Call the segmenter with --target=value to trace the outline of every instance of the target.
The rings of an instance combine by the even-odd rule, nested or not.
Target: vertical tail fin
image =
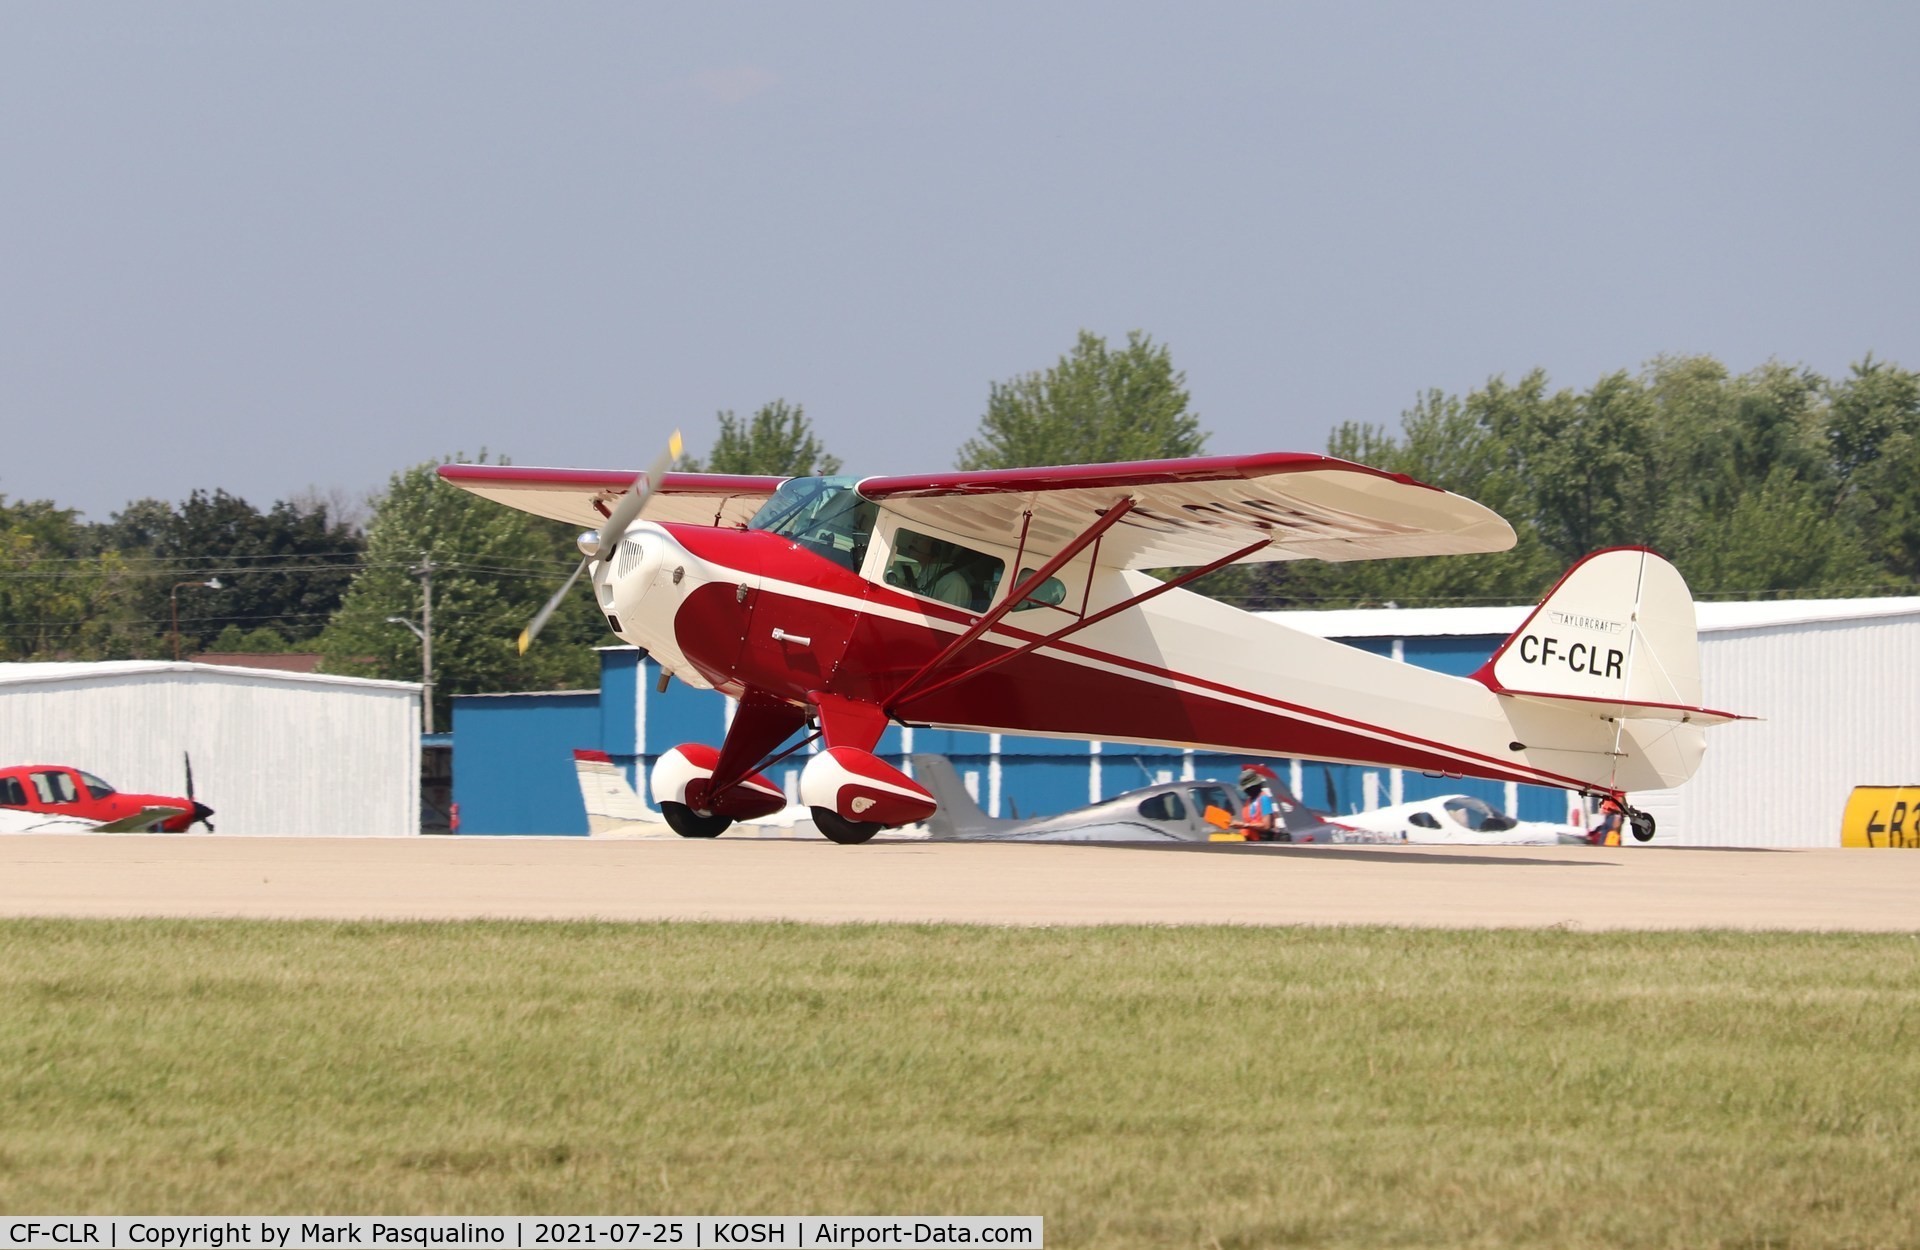
[[[987,815],[969,793],[950,760],[940,754],[914,754],[912,758],[914,778],[933,795],[939,807],[925,822],[928,832],[935,837],[953,837],[992,832],[1010,827],[1019,822],[996,819]]]
[[[1700,662],[1693,599],[1676,567],[1645,548],[1616,548],[1593,553],[1574,565],[1514,634],[1501,645],[1477,676],[1498,693],[1612,705],[1614,716],[1717,723],[1737,717],[1701,708]]]
[[[604,751],[574,750],[576,772],[591,835],[615,832],[637,824],[660,825],[662,817],[647,807],[628,782],[623,772]]]
[[[1742,717],[1702,707],[1699,648],[1692,596],[1678,570],[1661,556],[1642,548],[1614,548],[1593,553],[1575,564],[1474,677],[1505,698],[1516,739],[1513,749],[1536,754],[1557,771],[1569,770],[1597,788],[1616,790],[1663,788],[1682,783],[1696,770],[1704,748],[1702,729]]]

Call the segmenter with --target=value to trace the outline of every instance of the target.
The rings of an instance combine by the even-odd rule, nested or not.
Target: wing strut
[[[1264,538],[1211,563],[1185,572],[1133,597],[1108,607],[1090,617],[1085,617],[1049,635],[1035,639],[1016,649],[1007,650],[976,665],[904,696],[896,695],[889,705],[889,713],[899,719],[896,708],[926,698],[939,691],[1078,632],[1112,616],[1239,560],[1268,544]]]
[[[986,613],[901,684],[884,703],[889,709],[906,699],[910,691],[929,674],[985,634],[1045,581],[1126,515],[1134,507],[1132,497],[1122,497],[1094,521],[1089,527],[1015,587],[1000,603]]]

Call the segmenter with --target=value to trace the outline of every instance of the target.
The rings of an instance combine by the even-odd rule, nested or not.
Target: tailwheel
[[[660,804],[662,814],[667,824],[680,836],[690,838],[716,838],[734,822],[730,817],[712,814],[701,815],[683,803],[667,801]]]
[[[1637,810],[1629,809],[1627,813],[1633,837],[1640,842],[1650,841],[1654,836],[1656,828],[1656,820],[1651,814]]]
[[[878,823],[853,821],[841,816],[831,808],[813,806],[811,812],[815,825],[829,840],[842,845],[855,845],[867,842],[885,826]]]

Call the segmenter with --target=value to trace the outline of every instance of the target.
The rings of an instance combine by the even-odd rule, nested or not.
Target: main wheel
[[[866,842],[884,827],[879,823],[853,821],[842,817],[833,809],[815,806],[810,809],[816,827],[830,840],[841,845],[854,845]]]
[[[1654,837],[1656,828],[1655,818],[1649,813],[1635,811],[1630,814],[1629,818],[1631,830],[1635,839],[1642,842],[1650,841]]]
[[[700,815],[684,804],[675,802],[661,802],[661,810],[666,823],[680,836],[690,838],[716,838],[733,823],[731,818],[719,815]]]

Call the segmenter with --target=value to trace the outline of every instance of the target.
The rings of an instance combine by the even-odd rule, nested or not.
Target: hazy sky
[[[1084,327],[1118,342],[1137,327],[1170,346],[1216,451],[1320,450],[1339,421],[1396,424],[1417,393],[1543,368],[1576,388],[1662,353],[1713,353],[1738,372],[1775,357],[1836,375],[1866,352],[1919,367],[1920,4],[1218,4],[26,4],[0,1],[0,493],[53,500],[101,521],[132,499],[223,487],[261,506],[311,489],[362,495],[408,464],[484,447],[525,464],[638,467],[677,424],[703,453],[718,411],[796,400],[853,473],[944,469],[979,422],[990,383],[1051,365]]]

